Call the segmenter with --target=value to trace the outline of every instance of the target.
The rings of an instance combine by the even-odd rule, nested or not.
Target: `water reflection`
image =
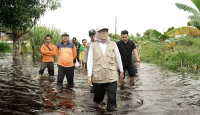
[[[70,114],[138,114],[143,115],[150,114],[188,114],[192,113],[197,114],[199,113],[200,93],[200,89],[198,86],[200,85],[200,81],[191,79],[191,75],[187,74],[177,74],[169,71],[163,70],[156,66],[151,66],[147,64],[141,64],[141,67],[138,71],[138,75],[135,80],[137,81],[135,85],[130,84],[129,77],[126,78],[124,84],[118,84],[117,95],[117,111],[113,112],[108,112],[104,109],[99,110],[93,101],[93,93],[90,93],[90,88],[87,83],[87,76],[82,74],[82,72],[80,68],[75,69],[75,78],[74,76],[75,87],[70,88],[66,86],[67,81],[64,81],[64,86],[63,91],[59,92],[56,87],[56,75],[54,80],[48,79],[48,75],[44,75],[41,79],[35,79],[38,73],[39,68],[41,59],[36,57],[35,64],[32,60],[32,55],[27,55],[25,61],[12,60],[12,56],[6,56],[0,60],[0,115],[7,115],[11,114],[20,115],[25,115],[30,114],[32,115],[61,114],[65,115]],[[55,66],[55,73],[57,73],[57,66]],[[103,103],[106,103],[107,98],[106,96]]]
[[[49,79],[47,75],[43,75],[43,76],[39,81],[40,90],[41,94],[39,94],[40,100],[43,103],[44,107],[44,111],[52,113],[59,113],[65,111],[75,111],[73,110],[77,107],[76,106],[73,100],[77,99],[76,98],[75,93],[73,90],[73,88],[64,87],[62,91],[58,91],[56,87],[56,83],[54,78],[54,80]]]

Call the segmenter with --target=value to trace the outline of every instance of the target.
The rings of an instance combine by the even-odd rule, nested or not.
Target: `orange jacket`
[[[76,57],[77,55],[76,48],[74,44],[70,42],[69,41],[66,45],[62,42],[57,45],[56,53],[58,60],[57,64],[65,67],[70,67],[74,66],[73,61]]]
[[[41,48],[41,52],[43,56],[42,62],[54,62],[54,57],[52,56],[56,55],[56,46],[51,43],[49,46],[46,42],[45,44],[43,44]],[[48,46],[51,50],[51,51],[48,49],[46,45],[48,45]]]

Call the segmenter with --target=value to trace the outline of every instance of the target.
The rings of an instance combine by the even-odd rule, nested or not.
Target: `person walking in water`
[[[74,66],[73,61],[76,57],[77,54],[76,47],[73,43],[69,42],[69,36],[66,32],[61,35],[62,41],[62,42],[57,45],[56,53],[58,60],[57,64],[58,68],[57,85],[59,90],[61,90],[63,86],[63,81],[65,74],[67,79],[68,85],[69,87],[70,85],[70,87],[74,85]]]
[[[119,77],[117,73],[117,65],[118,65],[120,72],[120,78],[123,78],[123,69],[122,65],[121,58],[118,48],[115,42],[110,41],[110,39],[108,36],[108,31],[109,29],[103,26],[98,26],[96,29],[97,32],[95,36],[94,43],[92,43],[90,48],[89,50],[87,63],[88,73],[88,82],[89,86],[93,86],[94,90],[94,97],[93,101],[96,103],[101,105],[103,102],[104,97],[106,90],[107,92],[107,98],[108,96],[107,103],[107,110],[111,111],[116,110],[116,100],[117,82]]]
[[[73,60],[74,66],[75,68],[76,60],[76,58],[79,64],[80,67],[81,65],[81,63],[79,59],[79,49],[81,46],[79,42],[78,43],[76,37],[72,37],[74,38],[72,40],[74,45],[75,45],[77,52],[77,57]]]
[[[41,64],[39,72],[39,74],[38,78],[40,78],[43,74],[45,69],[48,68],[48,73],[50,78],[53,78],[54,74],[54,55],[56,55],[56,47],[52,42],[51,44],[52,36],[49,34],[47,34],[45,38],[46,39],[46,43],[41,46],[41,54],[43,55]]]
[[[124,77],[124,78],[119,80],[121,82],[125,81],[124,80],[125,76],[125,71],[127,70],[129,74],[130,78],[130,82],[133,83],[134,83],[135,73],[134,68],[132,62],[132,53],[133,51],[137,60],[137,67],[140,67],[140,61],[137,50],[136,49],[135,43],[132,41],[128,39],[128,32],[127,30],[123,30],[122,32],[121,30],[121,39],[123,40],[118,41],[117,44],[118,47],[121,55],[123,65]]]
[[[83,74],[86,74],[87,72],[87,61],[88,53],[90,46],[94,41],[94,39],[96,32],[94,29],[90,29],[92,30],[89,30],[89,36],[91,40],[86,46],[84,50],[84,54],[83,63]],[[93,93],[94,93],[93,88],[93,86],[91,86],[90,92]]]
[[[88,53],[91,43],[95,42],[94,41],[94,39],[96,31],[94,29],[90,29],[92,30],[89,30],[89,36],[91,39],[92,40],[88,43],[87,44],[85,47],[84,52],[83,65],[83,74],[85,74],[87,69],[86,65],[87,67],[87,61]]]
[[[83,64],[84,50],[87,43],[87,41],[88,40],[84,39],[82,40],[82,44],[79,50],[79,59],[81,63],[79,64],[82,65]]]

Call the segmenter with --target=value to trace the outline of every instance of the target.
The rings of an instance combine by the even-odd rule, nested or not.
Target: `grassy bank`
[[[183,71],[190,72],[194,73],[199,72],[200,68],[200,38],[188,38],[186,41],[180,42],[175,46],[173,48],[175,49],[165,50],[164,51],[163,46],[167,46],[167,43],[162,44],[157,44],[150,42],[147,44],[142,46],[141,51],[141,61],[142,61],[159,65],[168,69],[178,71]]]

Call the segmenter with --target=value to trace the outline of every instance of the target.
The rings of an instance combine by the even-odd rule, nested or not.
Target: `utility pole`
[[[117,30],[117,16],[115,19],[115,43],[117,38],[116,37],[117,32],[116,34]]]

